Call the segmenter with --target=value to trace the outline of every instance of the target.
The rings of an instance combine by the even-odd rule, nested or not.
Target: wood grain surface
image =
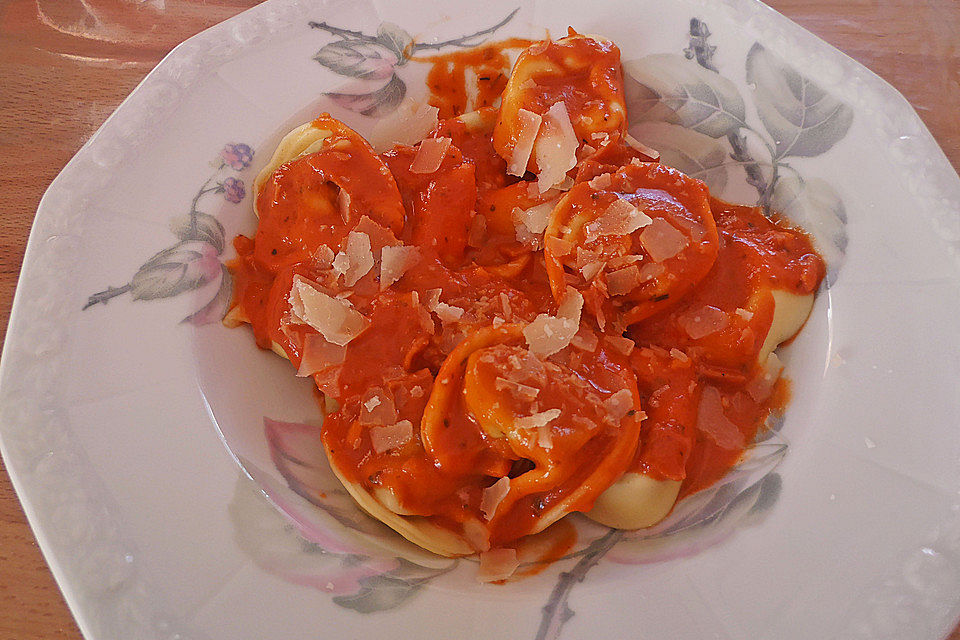
[[[0,341],[5,337],[12,299],[28,234],[40,197],[57,173],[130,91],[167,52],[184,39],[252,5],[254,0],[155,0],[136,2],[125,0],[8,0],[0,3]],[[960,164],[960,4],[957,0],[767,0],[769,4],[879,74],[902,92],[918,111],[956,168]],[[5,471],[0,471],[0,638],[24,640],[80,639],[78,630],[43,559]],[[949,639],[960,640],[960,628]]]

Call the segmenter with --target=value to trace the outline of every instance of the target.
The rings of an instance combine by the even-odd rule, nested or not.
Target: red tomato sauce
[[[322,438],[332,463],[350,481],[398,508],[401,515],[422,516],[462,534],[470,521],[488,522],[489,543],[503,545],[538,530],[538,521],[553,509],[588,510],[598,495],[628,468],[662,480],[682,480],[681,497],[711,485],[734,465],[773,411],[781,411],[789,395],[786,383],[759,385],[763,371],[756,358],[774,314],[771,287],[802,295],[816,292],[825,270],[807,235],[753,209],[710,199],[703,183],[643,159],[614,135],[584,175],[584,163],[569,173],[580,180],[569,192],[570,220],[587,211],[592,221],[619,197],[639,204],[683,235],[684,249],[657,263],[662,271],[624,297],[576,280],[575,253],[562,257],[518,236],[516,214],[547,200],[531,190],[531,180],[507,175],[505,162],[494,150],[492,130],[472,130],[460,120],[442,119],[430,136],[452,141],[437,171],[414,173],[415,147],[400,146],[378,155],[357,135],[325,114],[316,122],[335,131],[330,147],[285,163],[256,195],[260,222],[255,238],[235,238],[233,321],[250,323],[259,348],[279,347],[297,368],[311,359],[308,346],[319,334],[312,326],[292,321],[291,287],[297,277],[343,297],[363,317],[367,327],[345,345],[326,344],[339,358],[312,374],[319,388],[340,406],[324,419]],[[494,105],[506,85],[507,51],[530,44],[515,40],[429,59],[431,101],[446,119],[462,113],[468,104],[464,77],[477,76],[476,105]],[[584,291],[581,332],[593,349],[571,345],[546,360],[545,369],[516,369],[530,378],[502,379],[496,371],[511,372],[511,350],[525,345],[521,328],[541,314],[555,315],[570,284]],[[344,253],[349,233],[365,228],[376,261],[385,247],[416,247],[420,259],[385,289],[376,265],[348,288],[339,289],[335,255]],[[459,390],[469,376],[482,378],[483,390],[500,385],[521,394],[518,400],[481,414],[466,405],[477,400]],[[544,433],[508,426],[553,410],[577,418],[553,430],[551,448],[543,447]],[[493,518],[483,512],[485,491],[504,476],[521,489],[504,497]],[[630,405],[611,425],[604,417],[616,393]],[[644,251],[646,239],[627,241],[617,259]],[[620,81],[617,73],[573,80],[616,85]],[[595,190],[586,180],[612,172],[611,185]],[[464,346],[488,329],[492,340],[471,351]],[[562,556],[573,542],[567,535],[550,552]],[[497,433],[497,410],[510,414],[502,433]],[[703,421],[709,408],[726,431]],[[584,92],[557,89],[549,95],[583,97]],[[723,318],[704,333],[702,316]],[[383,450],[386,431],[403,441]],[[459,349],[465,353],[462,362],[450,362]]]

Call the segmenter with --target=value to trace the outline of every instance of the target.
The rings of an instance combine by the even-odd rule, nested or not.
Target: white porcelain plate
[[[305,2],[274,0],[212,28],[178,47],[150,74],[54,181],[41,202],[28,248],[2,361],[0,403],[3,456],[43,550],[85,635],[91,639],[138,638],[623,638],[678,639],[939,638],[960,615],[960,180],[905,99],[867,70],[754,0],[637,0],[633,2],[548,0]],[[254,230],[249,184],[283,131],[326,109],[365,133],[405,97],[423,97],[427,65],[416,58],[500,38],[563,33],[567,25],[609,37],[622,47],[633,135],[662,151],[664,160],[702,178],[728,200],[769,205],[812,231],[830,266],[829,279],[801,336],[783,352],[795,396],[787,411],[724,483],[690,499],[653,532],[621,533],[579,523],[579,542],[569,556],[526,579],[503,586],[477,584],[472,560],[443,560],[419,551],[359,513],[334,482],[315,443],[319,414],[306,382],[295,380],[287,363],[255,348],[250,333],[218,324],[231,287],[225,268],[235,234]]]

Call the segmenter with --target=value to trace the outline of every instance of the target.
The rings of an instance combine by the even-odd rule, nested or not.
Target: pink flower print
[[[238,144],[227,144],[221,152],[221,159],[235,171],[241,171],[249,166],[253,157],[253,149],[247,144],[240,143]],[[238,200],[233,202],[240,202]]]
[[[245,188],[242,181],[233,177],[227,177],[222,184],[224,194],[224,198],[229,202],[234,203],[240,203],[245,196]]]

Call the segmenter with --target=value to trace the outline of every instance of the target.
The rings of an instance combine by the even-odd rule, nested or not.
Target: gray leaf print
[[[392,609],[402,604],[418,592],[422,584],[414,584],[387,574],[382,574],[362,578],[359,582],[361,587],[357,593],[337,596],[332,599],[337,605],[363,613],[368,613]]]
[[[397,75],[393,75],[390,81],[381,88],[371,93],[362,94],[330,93],[324,94],[342,107],[352,111],[358,112],[365,116],[380,117],[388,114],[394,111],[403,99],[406,93],[406,85]]]
[[[170,223],[170,229],[181,241],[198,240],[206,242],[215,247],[218,253],[222,253],[225,241],[225,232],[221,223],[211,215],[200,212],[196,212],[193,218],[189,215],[175,217]]]
[[[788,174],[781,177],[774,186],[771,203],[773,208],[783,214],[790,222],[803,228],[809,233],[827,265],[827,284],[833,284],[843,260],[848,242],[846,227],[847,217],[842,199],[827,182],[818,178],[804,179],[795,174]]]
[[[369,42],[358,40],[339,40],[324,45],[313,58],[318,62],[338,75],[361,79],[381,79],[389,77],[393,72],[393,68],[398,62],[401,54],[378,42]]]
[[[763,124],[774,140],[776,147],[776,157],[799,156],[809,157],[821,154],[833,147],[847,132],[853,120],[853,109],[828,94],[815,84],[765,49],[757,42],[749,51],[746,62],[747,81],[754,86],[758,112]]]
[[[158,253],[141,266],[130,282],[130,292],[134,300],[147,300],[171,297],[199,287],[221,272],[215,247],[203,241],[185,241]],[[210,262],[215,265],[216,271],[210,274]]]
[[[382,23],[378,29],[376,39],[380,43],[394,52],[397,56],[399,61],[398,66],[406,63],[406,56],[409,52],[407,50],[413,42],[413,38],[404,30],[395,24],[391,23]]]
[[[630,134],[660,152],[662,163],[704,181],[713,193],[721,195],[728,180],[728,165],[731,159],[726,149],[714,138],[672,124],[647,122],[630,127]]]
[[[745,126],[745,105],[742,97],[733,83],[711,70],[703,68],[695,62],[675,54],[656,54],[625,63],[623,67],[627,105],[630,122],[658,121],[676,124],[715,138],[723,137]]]

